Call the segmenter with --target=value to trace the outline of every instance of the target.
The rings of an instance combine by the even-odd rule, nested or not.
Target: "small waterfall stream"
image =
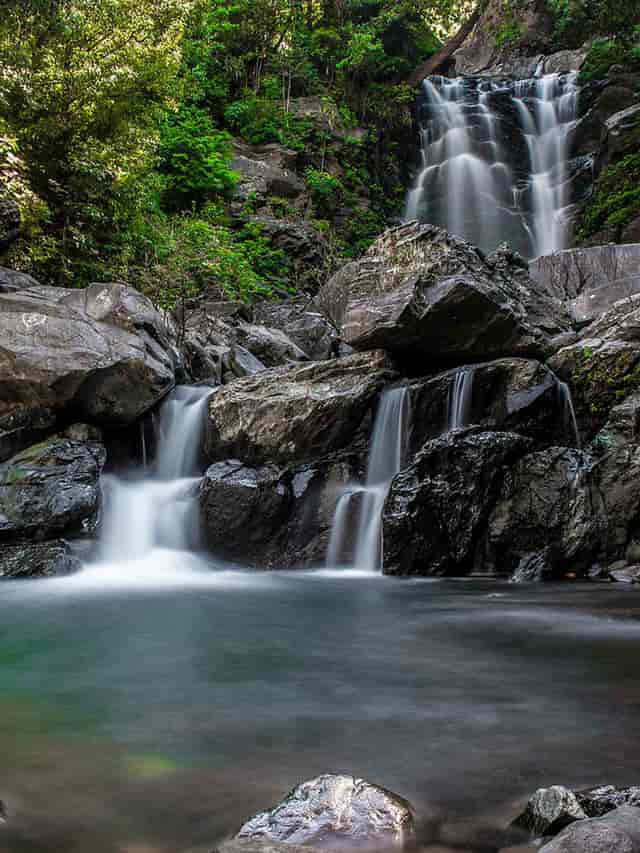
[[[350,554],[348,564],[359,571],[381,571],[383,558],[382,549],[382,514],[386,497],[393,478],[402,469],[410,423],[410,397],[406,386],[383,391],[376,416],[370,446],[365,485],[351,485],[337,503],[327,554],[327,566],[345,565],[345,554]]]
[[[449,388],[447,405],[448,413],[448,422],[447,427],[449,431],[462,428],[468,425],[471,411],[473,384],[473,368],[464,367],[455,373],[453,380]]]
[[[576,121],[578,100],[577,74],[543,75],[521,81],[470,77],[450,79],[438,76],[424,80],[420,114],[421,168],[406,201],[405,220],[415,219],[436,224],[490,252],[506,240],[527,258],[554,252],[566,247],[570,237],[567,216],[569,202],[567,163],[570,135]]]
[[[87,566],[80,576],[91,575],[102,581],[165,580],[175,572],[192,569],[199,563],[197,556],[189,552],[198,546],[198,523],[197,490],[200,478],[197,468],[206,403],[211,391],[208,387],[184,387],[177,387],[162,407],[159,423],[158,448],[154,465],[150,469],[145,466],[128,479],[109,474],[103,477],[105,507],[98,552],[98,562]]]

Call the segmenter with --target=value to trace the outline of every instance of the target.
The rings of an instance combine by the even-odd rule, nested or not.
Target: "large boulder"
[[[250,200],[264,203],[270,197],[295,199],[305,192],[306,186],[304,182],[295,172],[295,168],[297,156],[296,152],[273,143],[260,146],[253,146],[237,140],[233,142],[234,154],[230,167],[240,175],[240,180],[236,189],[237,196],[243,200]]]
[[[271,810],[257,814],[243,825],[237,834],[237,839],[267,839],[274,842],[309,845],[321,849],[347,845],[361,848],[400,847],[412,837],[414,830],[413,813],[409,803],[391,792],[353,776],[325,774],[298,785],[281,803]]]
[[[574,792],[562,786],[555,785],[548,788],[538,789],[529,800],[524,812],[514,822],[514,826],[527,830],[532,836],[539,837],[557,834],[566,826],[573,822],[587,817]]]
[[[0,542],[28,539],[42,540],[63,534],[70,535],[90,532],[95,524],[100,500],[99,478],[106,456],[103,446],[97,442],[83,442],[57,436],[24,451],[0,465]]]
[[[349,263],[335,274],[318,294],[317,303],[341,332],[341,338],[357,349],[382,348],[408,361],[413,372],[424,372],[439,363],[458,363],[504,356],[538,356],[550,352],[552,337],[569,330],[568,318],[558,301],[535,291],[524,260],[503,248],[489,258],[466,242],[437,227],[413,222],[386,231],[359,260]]]
[[[50,541],[37,543],[21,543],[10,545],[3,544],[0,550],[0,579],[4,580],[56,576],[69,574],[79,570],[81,566],[81,561],[72,551],[66,540],[58,539]]]
[[[566,572],[585,573],[599,550],[605,529],[599,494],[593,487],[592,460],[579,450],[560,447],[553,447],[524,456],[516,462],[506,474],[499,497],[488,521],[484,564],[487,569],[499,574],[517,573],[515,579],[532,580],[562,575]]]
[[[70,416],[102,424],[121,426],[131,424],[158,402],[173,387],[176,356],[171,341],[171,334],[160,315],[145,297],[120,284],[91,285],[83,291],[34,286],[0,294],[0,417],[14,416],[28,422],[31,411],[41,418],[43,411],[66,419]]]
[[[427,442],[411,464],[394,479],[383,510],[384,573],[398,575],[462,575],[481,567],[478,549],[488,516],[501,486],[506,470],[530,449],[531,441],[514,433],[485,431],[473,428],[466,430],[457,430]]]
[[[513,358],[506,358],[485,363],[466,365],[427,378],[412,381],[409,386],[412,416],[411,421],[410,448],[414,453],[428,440],[453,427],[482,426],[485,430],[514,432],[530,437],[540,444],[559,443],[574,444],[575,437],[562,387],[549,369],[538,361]]]
[[[640,853],[640,809],[632,806],[623,806],[610,812],[603,817],[577,821],[566,828],[549,843],[540,848],[540,853]]]
[[[201,483],[200,498],[202,525],[206,545],[215,556],[260,568],[298,568],[324,564],[336,506],[345,484],[362,476],[366,451],[363,440],[360,450],[335,454],[325,458],[287,468],[270,465],[254,468],[237,460],[228,460],[210,465]]]
[[[611,785],[606,785],[576,792],[576,796],[580,806],[588,817],[600,817],[622,806],[631,806],[640,807],[640,787],[634,786],[619,789]]]
[[[329,361],[309,363],[301,366],[273,368],[253,376],[238,380],[217,390],[210,398],[204,451],[212,462],[235,458],[252,465],[300,462],[319,457],[346,446],[354,439],[382,386],[394,377],[386,356],[380,352],[368,352]]]
[[[298,298],[281,301],[265,301],[255,306],[254,313],[256,321],[270,327],[279,329],[313,360],[322,360],[342,354],[338,336],[333,326],[308,298]]]

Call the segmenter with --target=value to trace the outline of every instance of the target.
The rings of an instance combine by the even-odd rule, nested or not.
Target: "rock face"
[[[575,822],[565,829],[554,839],[540,849],[540,853],[640,853],[640,809],[630,806],[624,806],[614,810],[602,817]]]
[[[530,799],[523,814],[513,824],[530,832],[532,836],[537,837],[548,835],[555,835],[572,822],[583,819],[588,816],[584,811],[574,793],[568,789],[561,786],[552,786],[548,788],[538,789]]]
[[[78,571],[81,566],[81,562],[73,553],[69,545],[66,541],[60,539],[41,543],[3,545],[0,551],[0,579],[4,580],[65,575]]]
[[[344,447],[352,441],[383,384],[395,377],[383,352],[371,352],[289,368],[274,368],[237,381],[216,391],[210,399],[205,446],[205,451],[211,462],[235,457],[252,465],[300,462],[324,455]]]
[[[258,814],[243,825],[236,837],[240,839],[264,839],[291,844],[304,844],[324,849],[347,844],[361,848],[400,846],[413,835],[413,817],[410,805],[395,794],[358,778],[341,775],[324,775],[300,784],[274,809]]]
[[[5,542],[25,539],[42,540],[64,534],[70,535],[89,532],[95,524],[100,499],[99,476],[105,461],[105,451],[101,444],[80,442],[60,437],[55,437],[18,454],[0,466],[0,540]]]
[[[501,574],[515,574],[519,580],[540,579],[539,575],[553,577],[568,572],[584,574],[598,551],[605,532],[597,494],[592,488],[591,459],[573,448],[552,448],[526,455],[515,463],[506,474],[499,497],[488,521],[486,550],[484,560],[485,568]]]
[[[476,428],[452,432],[426,443],[413,462],[393,480],[384,510],[384,573],[399,575],[458,575],[472,572],[478,556],[478,548],[492,504],[500,488],[507,467],[515,463],[531,447],[531,441],[512,433],[486,432]]]
[[[640,807],[640,787],[634,786],[627,788],[617,789],[611,785],[606,785],[582,791],[576,792],[577,801],[588,817],[600,817],[622,806],[631,806]]]
[[[505,250],[487,259],[469,244],[434,226],[410,223],[385,232],[360,260],[348,264],[331,279],[318,295],[318,303],[341,331],[342,338],[357,349],[383,348],[410,361],[414,370],[448,362],[456,363],[507,355],[537,356],[549,350],[550,336],[568,330],[568,319],[557,302],[533,290],[524,261]]]
[[[236,192],[240,198],[246,199],[256,195],[265,199],[270,196],[295,199],[305,191],[305,185],[295,172],[297,153],[276,144],[269,144],[261,146],[251,146],[236,140],[234,144],[234,155],[230,167],[241,175]]]
[[[511,358],[454,368],[433,377],[413,381],[409,384],[412,415],[410,445],[413,452],[417,452],[428,439],[435,438],[452,426],[457,383],[465,383],[466,393],[456,417],[463,420],[458,426],[482,426],[485,430],[515,432],[533,439],[542,444],[553,442],[570,444],[575,441],[572,425],[568,423],[564,400],[556,379],[550,370],[538,361]]]
[[[25,429],[33,419],[36,425],[44,418],[81,418],[95,423],[118,426],[131,424],[160,400],[173,387],[175,359],[170,337],[160,316],[143,296],[119,284],[107,284],[76,291],[37,286],[0,294],[0,416],[11,431],[12,418]]]
[[[335,330],[328,321],[308,298],[298,298],[279,302],[264,302],[257,305],[254,310],[255,320],[269,327],[280,329],[312,360],[323,360],[341,354],[349,354],[340,350],[340,341]]]

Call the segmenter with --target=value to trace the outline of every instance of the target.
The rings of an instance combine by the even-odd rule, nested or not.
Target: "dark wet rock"
[[[506,432],[489,432],[477,428],[455,431],[427,442],[411,464],[394,479],[385,505],[383,519],[384,573],[398,575],[464,575],[479,567],[477,551],[481,534],[485,529],[487,518],[500,489],[506,470],[531,448],[532,442],[521,436]]]
[[[36,406],[13,409],[4,415],[0,415],[0,462],[4,461],[24,449],[40,441],[52,433],[56,421],[55,414],[49,409],[43,408]]]
[[[632,806],[621,806],[602,817],[588,819],[575,822],[566,828],[549,843],[540,848],[540,853],[640,853],[640,809]]]
[[[523,456],[507,471],[499,496],[488,521],[484,562],[485,568],[499,574],[515,574],[514,580],[531,580],[562,576],[566,573],[584,574],[598,552],[605,533],[605,524],[597,491],[593,487],[592,460],[577,449],[554,447]]]
[[[236,378],[241,378],[247,376],[251,376],[266,370],[266,365],[252,354],[248,349],[238,345],[229,348],[228,352],[223,353],[222,358],[222,363],[224,370],[222,377],[225,382],[229,382]]]
[[[308,298],[297,298],[279,302],[271,301],[261,303],[254,307],[255,320],[268,327],[280,329],[312,360],[323,360],[343,353],[339,352],[340,342],[336,330]]]
[[[640,445],[633,443],[622,443],[602,456],[594,468],[594,488],[601,503],[603,517],[606,519],[606,536],[603,540],[603,555],[609,565],[615,561],[625,558],[634,562],[640,561],[640,529],[637,522],[640,507]],[[597,436],[597,442],[601,444],[612,437],[609,431],[604,431]]]
[[[236,460],[229,460],[211,465],[206,472],[200,487],[200,501],[206,544],[216,556],[257,565],[268,563],[270,557],[273,553],[273,539],[280,532],[289,515],[292,498],[290,486],[280,469],[270,466],[254,469]]]
[[[469,394],[463,415],[465,422],[458,426],[482,426],[485,430],[515,432],[531,438],[540,444],[559,443],[573,444],[575,440],[571,424],[567,423],[565,404],[556,379],[549,369],[538,361],[512,358],[454,368],[433,377],[413,381],[409,385],[412,415],[410,450],[415,453],[428,439],[435,438],[448,428],[456,383],[462,380],[468,383]]]
[[[640,807],[640,787],[634,786],[623,788],[616,788],[611,785],[607,785],[576,792],[576,796],[581,807],[588,817],[600,817],[621,806],[631,806]]]
[[[300,366],[272,368],[250,377],[238,380],[216,391],[209,400],[205,451],[211,462],[234,457],[252,465],[300,462],[321,456],[344,447],[353,440],[380,389],[395,376],[383,352],[368,352],[324,362],[314,362]]]
[[[274,809],[260,813],[245,823],[237,834],[237,838],[262,839],[293,844],[307,844],[320,849],[330,849],[336,845],[348,845],[363,848],[387,846],[401,846],[412,837],[414,829],[412,809],[408,802],[391,792],[353,776],[325,774],[299,785]]]
[[[233,337],[236,343],[241,345],[267,367],[271,367],[289,363],[308,361],[308,355],[280,329],[241,322],[233,329]]]
[[[64,417],[73,416],[101,424],[119,426],[131,424],[160,400],[173,387],[176,356],[171,341],[171,333],[148,300],[123,285],[106,283],[75,291],[38,286],[0,295],[0,417],[13,416],[24,419],[26,412],[45,412]]]
[[[581,806],[574,792],[562,786],[555,786],[538,789],[529,800],[524,812],[514,822],[514,826],[524,829],[534,836],[539,837],[547,835],[555,835],[572,822],[583,819],[588,816]]]
[[[306,221],[301,219],[282,219],[264,214],[249,216],[249,222],[259,227],[263,236],[268,239],[272,247],[284,252],[288,262],[293,264],[294,268],[298,271],[316,272],[322,274],[325,264],[325,259],[328,253],[328,244],[322,234]],[[304,284],[308,285],[310,276],[306,275]]]
[[[608,568],[608,576],[610,580],[621,583],[632,584],[640,583],[640,566],[636,565],[632,566],[625,565],[618,568]]]
[[[100,498],[99,477],[105,461],[105,451],[101,444],[80,442],[56,436],[24,451],[0,465],[0,539],[4,542],[29,538],[39,540],[62,534],[85,534],[92,531],[96,521]]]
[[[20,233],[21,221],[21,216],[19,206],[14,200],[4,197],[0,188],[0,251],[7,249],[18,237]]]
[[[317,303],[341,332],[341,338],[357,349],[382,348],[406,360],[414,373],[441,363],[480,360],[503,356],[537,356],[550,350],[552,336],[570,329],[568,318],[558,302],[535,290],[523,260],[503,247],[488,259],[471,245],[432,225],[411,223],[386,231],[360,260],[351,262],[336,273],[318,294]]]
[[[0,550],[0,579],[16,579],[67,575],[79,570],[82,563],[65,540],[57,540],[35,543],[20,543],[11,545],[3,544]],[[2,809],[0,803],[0,824],[3,817]]]

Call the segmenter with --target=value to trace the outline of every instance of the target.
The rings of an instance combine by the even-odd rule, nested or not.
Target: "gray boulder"
[[[256,320],[268,327],[280,329],[312,360],[323,360],[339,354],[340,342],[336,331],[326,318],[308,298],[296,298],[279,302],[273,301],[266,301],[255,306],[254,312]]]
[[[217,390],[210,398],[204,451],[212,462],[234,457],[252,465],[300,462],[319,457],[344,447],[354,439],[382,386],[395,376],[384,354],[379,352],[368,352],[326,362],[314,362],[300,366],[272,368],[250,377],[238,380]]]
[[[612,811],[602,817],[577,821],[566,828],[549,843],[540,848],[540,853],[640,853],[640,809],[632,806],[623,806]]]
[[[234,156],[231,162],[231,168],[240,174],[240,180],[236,190],[236,195],[243,200],[253,199],[263,203],[271,196],[291,199],[295,199],[305,192],[306,186],[304,181],[295,173],[296,153],[277,144],[268,144],[260,146],[252,146],[237,140],[233,144]]]
[[[42,540],[62,534],[72,535],[90,532],[95,525],[100,499],[99,477],[106,458],[104,447],[96,442],[86,443],[56,436],[17,455],[0,465],[0,540],[5,542],[26,539]]]
[[[361,258],[348,264],[336,273],[318,294],[317,303],[340,331],[341,337],[356,349],[381,348],[411,361],[412,370],[417,371],[421,365],[431,368],[434,364],[488,359],[503,356],[538,356],[551,350],[551,337],[569,329],[568,318],[558,302],[541,293],[536,293],[524,260],[504,249],[487,258],[471,245],[434,226],[410,223],[386,231]]]
[[[267,367],[271,367],[289,363],[308,361],[308,355],[295,343],[282,330],[249,323],[240,322],[233,328],[233,336],[236,342],[249,351]]]
[[[488,521],[484,562],[486,568],[498,574],[515,574],[514,580],[529,580],[572,572],[576,574],[584,574],[600,548],[605,532],[605,525],[597,493],[594,489],[590,457],[575,449],[554,447],[529,454],[517,461],[506,474],[499,496]]]
[[[37,286],[0,295],[0,397],[3,416],[13,415],[20,419],[32,411],[66,417],[70,415],[101,424],[120,426],[131,424],[160,400],[173,387],[175,358],[170,335],[161,317],[143,296],[121,285],[106,284],[75,291]]]
[[[236,837],[240,839],[263,839],[291,844],[305,844],[322,849],[345,844],[361,848],[400,847],[411,838],[414,832],[413,813],[409,803],[391,792],[353,776],[325,774],[298,785],[278,806],[253,817],[242,826]]]
[[[61,539],[38,543],[3,545],[0,551],[0,579],[4,580],[56,576],[70,574],[81,569],[81,562],[78,557],[74,555],[68,543]]]
[[[574,793],[570,790],[562,786],[549,786],[551,787],[538,789],[529,800],[523,814],[515,820],[513,825],[526,830],[533,836],[538,837],[549,835],[555,835],[572,822],[583,819],[588,816],[584,811]]]
[[[509,432],[489,432],[473,428],[466,430],[458,430],[427,442],[411,464],[393,480],[383,513],[384,573],[395,575],[463,575],[478,568],[480,538],[508,467],[512,465],[531,448],[530,440]]]

